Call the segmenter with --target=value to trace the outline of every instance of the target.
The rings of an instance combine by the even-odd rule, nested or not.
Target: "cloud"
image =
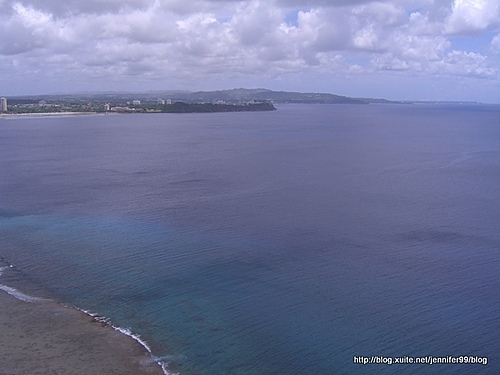
[[[91,14],[116,13],[125,10],[132,10],[136,9],[147,8],[151,2],[147,0],[88,0],[84,1],[78,0],[44,0],[43,2],[35,0],[7,0],[6,3],[13,7],[20,3],[24,6],[43,10],[58,17],[66,17],[72,15]]]
[[[330,7],[349,6],[361,4],[365,4],[373,2],[373,0],[278,0],[276,3],[279,5],[286,7],[290,7],[294,8],[301,7],[299,8],[308,7]]]
[[[214,84],[229,80],[263,86],[286,77],[317,77],[319,86],[327,79],[392,72],[414,76],[449,76],[497,79],[499,36],[482,43],[491,47],[486,51],[463,47],[474,43],[467,42],[499,28],[499,5],[497,0],[285,0],[191,0],[43,0],[0,0],[0,62],[5,71],[4,77],[35,78],[53,85],[78,81],[90,88],[106,83],[124,85],[129,79],[135,83],[142,82],[144,86],[177,83],[185,88]]]
[[[500,55],[500,34],[498,34],[492,39],[491,44],[491,50],[495,53],[499,53]]]
[[[445,31],[448,34],[466,34],[471,32],[475,32],[488,29],[494,27],[498,27],[500,24],[500,3],[496,0],[455,0],[452,7],[452,12],[446,20]]]
[[[52,15],[49,13],[38,11],[30,7],[26,7],[19,3],[15,3],[11,8],[12,12],[10,17],[1,21],[0,26],[0,32],[2,36],[2,41],[0,44],[0,52],[9,55],[22,53],[37,48],[39,48],[48,43],[53,39],[55,31]]]

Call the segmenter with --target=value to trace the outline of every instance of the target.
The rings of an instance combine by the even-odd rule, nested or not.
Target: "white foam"
[[[112,328],[130,337],[131,337],[141,344],[150,354],[152,353],[151,349],[147,343],[143,340],[140,337],[140,335],[132,333],[129,329],[124,328],[111,325]]]
[[[141,344],[147,351],[151,355],[152,353],[150,346],[139,335],[134,333],[130,331],[130,329],[119,327],[111,325],[112,328],[132,338]],[[152,360],[158,364],[162,369],[164,375],[179,375],[175,373],[169,372],[168,368],[168,363],[166,363],[162,360],[167,359],[171,360],[176,356],[155,357],[151,356]]]
[[[178,375],[178,373],[173,373],[168,371],[167,366],[166,364],[160,361],[156,362],[159,364],[162,369],[163,373],[166,375]]]
[[[174,361],[179,361],[184,359],[186,357],[183,355],[166,355],[168,356],[157,357],[153,356],[152,359],[153,360],[161,367],[165,375],[179,375],[176,373],[169,372],[168,367],[168,363]]]
[[[4,285],[0,284],[0,290],[2,290],[21,301],[28,302],[40,302],[45,300],[42,298],[30,296],[21,292],[18,290],[14,288]]]

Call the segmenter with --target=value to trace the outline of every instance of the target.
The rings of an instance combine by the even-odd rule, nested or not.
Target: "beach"
[[[0,119],[32,118],[41,117],[53,117],[76,116],[99,115],[108,114],[115,114],[110,112],[105,113],[89,112],[53,112],[31,113],[27,113],[0,113]]]
[[[5,290],[0,290],[0,364],[0,375],[39,374],[104,374],[108,375],[147,374],[163,374],[162,370],[150,357],[143,346],[134,339],[98,322],[92,322],[92,317],[80,311],[66,307],[50,300],[23,301],[8,294]]]

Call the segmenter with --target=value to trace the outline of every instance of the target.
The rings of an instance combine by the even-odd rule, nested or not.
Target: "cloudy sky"
[[[500,102],[500,0],[248,0],[0,0],[0,96],[11,95],[121,90],[134,91],[182,89],[189,90],[210,90],[243,87],[293,91],[328,92],[348,96],[422,100],[468,100]]]

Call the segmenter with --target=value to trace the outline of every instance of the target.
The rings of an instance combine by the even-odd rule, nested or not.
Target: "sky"
[[[265,0],[0,0],[0,96],[89,92],[171,90],[204,91],[237,88],[265,88],[275,90],[331,93],[340,95],[398,100],[462,100],[500,103],[500,0]]]

